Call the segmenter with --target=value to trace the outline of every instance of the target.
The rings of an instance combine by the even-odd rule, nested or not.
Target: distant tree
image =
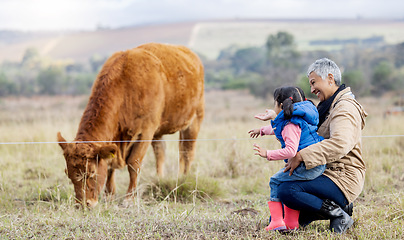
[[[26,49],[21,62],[21,66],[25,66],[32,67],[37,66],[40,60],[40,56],[38,50],[35,48],[31,47],[31,48]]]
[[[275,88],[282,86],[290,86],[295,84],[302,69],[299,62],[300,53],[296,49],[293,35],[286,32],[278,32],[277,34],[269,35],[265,44],[266,50],[266,62],[260,73],[262,75],[263,81],[259,82],[253,82],[249,84],[250,91],[261,97],[266,98],[268,94],[272,94]]]
[[[248,86],[250,93],[257,97],[263,98],[267,98],[268,96],[273,94],[273,89],[270,89],[270,88],[267,83],[266,85],[266,80],[263,78],[261,78],[257,81],[251,82]]]
[[[23,62],[29,61],[38,57],[39,55],[39,53],[37,49],[32,47],[31,47],[27,49],[26,48],[22,61]]]
[[[247,72],[262,72],[265,67],[265,53],[262,48],[254,47],[249,47],[251,48],[247,48],[239,49],[239,50],[235,52],[234,56],[232,56],[232,65],[231,65],[235,70],[236,74],[243,74]]]
[[[210,69],[206,69],[205,74],[205,88],[208,89],[222,89],[227,85],[234,80],[235,76],[232,70],[230,69],[225,69],[217,71],[212,70]]]
[[[397,44],[395,47],[395,66],[398,68],[402,68],[400,67],[404,66],[404,41],[403,43]]]
[[[72,75],[72,74],[67,77],[66,86],[65,85],[66,92],[67,94],[74,95],[79,95],[88,94],[90,91],[93,83],[95,79],[96,75],[95,73],[90,73],[86,72],[88,73],[80,73]]]
[[[370,89],[366,82],[362,71],[358,70],[350,70],[352,71],[347,71],[343,73],[342,77],[343,83],[345,83],[347,86],[351,87],[354,92],[360,95],[365,95],[369,94]]]
[[[91,68],[92,72],[99,72],[101,68],[107,59],[107,57],[96,54],[89,59],[89,61]]]
[[[236,77],[223,86],[223,89],[245,89],[249,87],[252,84],[258,83],[263,81],[263,77],[259,74],[253,72],[249,72],[247,73],[235,76]]]
[[[375,67],[373,72],[371,81],[372,85],[372,93],[379,95],[386,91],[393,90],[394,88],[394,78],[392,78],[393,74],[393,66],[391,62],[383,60]]]
[[[8,94],[8,82],[4,73],[0,73],[0,96],[7,96]]]
[[[393,86],[395,90],[404,90],[404,65],[400,68],[395,70],[393,74],[392,75],[393,82]]]
[[[16,86],[16,91],[18,96],[25,96],[29,97],[30,96],[35,95],[37,86],[36,81],[36,79],[35,72],[29,71],[23,70],[11,76]]]
[[[293,45],[294,43],[294,39],[293,35],[287,32],[286,32],[281,31],[274,35],[273,34],[268,36],[266,43],[266,45],[267,49],[270,54],[278,52],[282,50],[282,48],[287,48]]]
[[[236,45],[232,45],[228,47],[223,49],[220,51],[218,56],[216,60],[219,61],[226,59],[230,59],[234,56],[235,52],[239,50],[239,47],[235,46]]]
[[[270,64],[277,66],[281,65],[282,66],[291,67],[295,66],[296,61],[300,55],[296,48],[293,35],[287,32],[280,31],[276,34],[269,35],[266,42],[267,53]]]
[[[48,68],[43,70],[39,72],[37,79],[40,94],[54,95],[61,92],[60,88],[62,84],[64,76],[64,73],[61,68],[57,67],[50,67]]]
[[[7,96],[16,94],[17,91],[15,83],[9,80],[6,75],[2,72],[0,72],[0,96]]]
[[[84,64],[80,63],[72,63],[65,66],[65,71],[68,73],[76,73],[85,72],[86,70],[86,66],[85,68]]]

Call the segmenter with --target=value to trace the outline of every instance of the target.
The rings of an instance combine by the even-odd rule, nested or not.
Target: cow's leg
[[[137,183],[137,178],[140,171],[141,164],[144,156],[146,153],[148,147],[149,147],[152,138],[151,136],[149,137],[142,137],[138,138],[139,142],[134,143],[131,148],[130,153],[128,153],[128,157],[126,159],[127,164],[129,173],[129,184],[127,192],[127,199],[134,195]]]
[[[189,172],[191,164],[194,158],[196,141],[202,120],[202,117],[196,117],[188,128],[185,129],[180,131],[180,141],[179,145],[180,157],[180,173],[186,174]]]
[[[107,178],[105,192],[107,196],[112,196],[114,195],[116,191],[115,180],[114,178],[115,174],[115,169],[111,168],[109,170],[108,168],[108,173]]]
[[[164,169],[165,153],[166,145],[164,141],[162,141],[162,136],[158,137],[155,137],[153,140],[152,145],[154,152],[156,160],[156,167],[157,173],[159,177],[163,177],[164,173]]]

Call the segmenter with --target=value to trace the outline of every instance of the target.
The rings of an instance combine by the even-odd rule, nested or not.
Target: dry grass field
[[[153,153],[149,150],[143,162],[136,196],[131,207],[125,208],[122,204],[128,182],[128,174],[126,168],[117,172],[117,196],[112,200],[101,199],[100,204],[92,210],[74,208],[74,188],[64,173],[65,163],[61,150],[56,142],[56,132],[61,131],[68,141],[73,140],[84,107],[87,101],[87,97],[44,97],[28,99],[0,99],[0,239],[404,239],[404,137],[403,116],[383,117],[383,111],[389,103],[367,99],[359,99],[370,114],[367,120],[367,126],[363,133],[363,153],[367,166],[366,184],[363,192],[355,203],[354,214],[355,225],[345,235],[336,235],[328,231],[328,221],[318,221],[291,234],[269,233],[265,231],[269,215],[266,203],[269,197],[268,186],[269,177],[283,166],[282,162],[270,162],[253,155],[252,144],[258,142],[269,148],[279,148],[279,143],[271,136],[255,140],[250,140],[247,131],[264,124],[253,118],[254,114],[272,106],[272,100],[265,101],[256,99],[245,92],[213,92],[206,92],[206,114],[197,145],[197,152],[191,174],[186,177],[178,176],[178,134],[166,137],[167,143],[166,177],[160,180],[156,178]]]

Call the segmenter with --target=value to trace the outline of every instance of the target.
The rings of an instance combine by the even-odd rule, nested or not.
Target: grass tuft
[[[219,197],[223,196],[223,191],[218,180],[212,178],[188,175],[186,176],[182,176],[177,179],[167,178],[161,179],[157,179],[152,182],[145,187],[143,194],[144,197],[149,197],[154,199],[158,201],[170,201],[186,203],[193,202],[197,199],[199,200],[206,201],[217,199]]]

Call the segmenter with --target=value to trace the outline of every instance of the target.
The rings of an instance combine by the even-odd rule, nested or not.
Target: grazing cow
[[[92,208],[98,203],[98,197],[105,184],[105,192],[111,195],[115,193],[114,173],[116,169],[121,169],[127,165],[130,177],[127,193],[127,201],[133,195],[137,182],[137,178],[143,158],[150,143],[155,153],[157,174],[163,176],[164,151],[165,147],[162,136],[166,134],[172,134],[179,131],[180,139],[179,147],[180,155],[180,172],[184,174],[188,172],[195,153],[195,143],[204,114],[204,73],[203,66],[199,58],[186,47],[154,43],[150,43],[122,52],[117,52],[107,60],[93,84],[91,96],[81,119],[75,141],[68,143],[58,131],[57,137],[59,144],[63,151],[67,166],[66,173],[73,183],[77,202]]]

